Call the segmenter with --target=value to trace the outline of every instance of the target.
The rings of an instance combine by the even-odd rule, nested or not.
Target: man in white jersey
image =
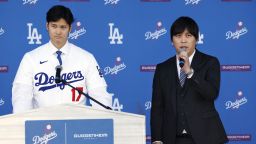
[[[47,19],[46,27],[49,33],[50,41],[47,43],[25,54],[21,62],[13,83],[12,94],[13,113],[23,112],[31,109],[61,104],[66,103],[85,104],[86,98],[74,89],[62,83],[55,83],[56,70],[56,66],[61,66],[62,68],[60,77],[67,82],[78,89],[88,94],[95,99],[107,106],[111,107],[112,103],[112,94],[107,93],[107,85],[96,61],[92,54],[68,42],[68,35],[71,30],[71,25],[74,20],[73,15],[69,8],[59,5],[55,5],[47,12],[46,21]],[[101,107],[101,106],[91,101],[92,107]]]

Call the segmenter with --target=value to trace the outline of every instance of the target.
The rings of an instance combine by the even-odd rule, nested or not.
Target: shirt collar
[[[48,44],[48,45],[50,49],[49,50],[51,54],[56,54],[56,51],[60,50],[64,55],[68,54],[70,47],[69,46],[69,42],[67,41],[63,47],[59,49],[54,46],[50,40]]]

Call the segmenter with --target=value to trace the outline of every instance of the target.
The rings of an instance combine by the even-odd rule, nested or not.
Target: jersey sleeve
[[[12,97],[13,113],[23,112],[33,108],[32,100],[33,98],[33,79],[32,81],[33,75],[33,64],[28,54],[25,54],[20,64],[13,83],[12,92]]]

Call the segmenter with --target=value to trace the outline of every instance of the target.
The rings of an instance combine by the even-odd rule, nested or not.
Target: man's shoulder
[[[44,54],[46,50],[46,48],[48,43],[44,44],[30,51],[26,52],[25,56],[26,55],[29,55],[33,57],[36,57],[44,55]]]
[[[176,56],[172,56],[174,57],[171,57],[168,59],[162,62],[157,64],[158,67],[164,67],[169,66],[173,64],[176,64]]]
[[[194,56],[192,63],[194,64],[191,64],[195,67],[199,67],[198,68],[202,67],[206,65],[212,66],[216,66],[220,65],[220,63],[217,57],[207,54],[203,53],[199,51],[198,50]]]
[[[33,52],[44,50],[42,49],[46,47],[47,47],[48,43],[46,43],[44,44],[39,46],[28,52],[34,53]]]
[[[201,55],[199,56],[206,60],[217,60],[218,62],[218,58],[212,55],[207,54],[199,51],[197,51],[198,53],[198,55]]]
[[[72,53],[73,54],[79,55],[86,56],[90,57],[94,55],[93,54],[86,50],[82,48],[71,43],[70,44],[70,45]]]

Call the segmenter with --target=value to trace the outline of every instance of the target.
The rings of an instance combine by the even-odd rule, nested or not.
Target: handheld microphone
[[[55,79],[55,83],[57,83],[57,84],[61,82],[61,78],[60,74],[62,69],[62,67],[63,66],[59,65],[55,67],[56,71]]]
[[[179,58],[179,66],[182,68],[184,66],[185,60],[183,58]],[[178,56],[179,54],[180,56],[181,52],[186,52],[186,49],[183,47],[179,49],[181,50],[178,51]]]
[[[183,67],[185,62],[183,58],[179,58],[179,66],[182,68]]]

